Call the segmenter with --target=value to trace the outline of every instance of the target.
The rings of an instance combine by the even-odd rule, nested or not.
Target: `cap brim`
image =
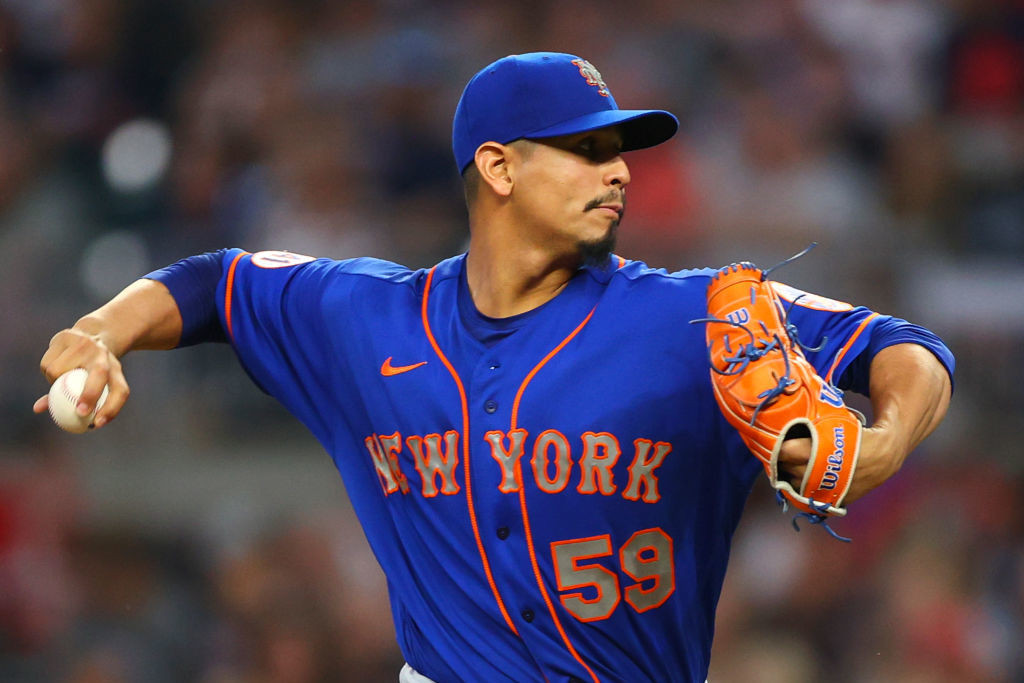
[[[668,140],[677,132],[679,126],[678,119],[671,113],[661,110],[622,110],[614,109],[590,113],[540,130],[530,132],[522,137],[529,138],[544,138],[575,134],[619,125],[623,136],[623,151],[628,151],[652,147]]]

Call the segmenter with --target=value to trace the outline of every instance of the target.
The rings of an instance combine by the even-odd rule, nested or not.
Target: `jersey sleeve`
[[[334,319],[345,320],[346,287],[351,285],[351,278],[336,277],[349,262],[300,256],[286,252],[263,252],[252,254],[233,248],[222,254],[222,274],[216,293],[216,304],[221,324],[243,367],[255,383],[265,392],[275,397],[306,424],[321,439],[330,432],[325,415],[332,413],[330,403],[338,393],[331,390],[327,370],[337,365],[339,354],[332,354],[331,349],[339,341],[332,338],[332,330],[339,327],[327,325],[328,311]]]
[[[788,321],[794,325],[807,358],[821,376],[841,389],[868,395],[870,361],[874,355],[886,347],[902,343],[913,343],[923,346],[933,353],[946,369],[952,379],[955,363],[952,353],[939,337],[930,331],[908,321],[802,291],[774,281],[773,286],[780,296]]]
[[[949,375],[952,387],[954,380],[955,359],[950,349],[931,331],[902,319],[888,316],[881,316],[879,320],[872,326],[867,344],[864,350],[846,364],[836,385],[843,389],[847,389],[869,396],[868,384],[870,364],[875,355],[884,348],[903,343],[913,343],[927,348],[943,365]]]
[[[227,249],[191,256],[145,275],[144,278],[160,282],[169,290],[177,305],[182,321],[182,332],[176,347],[180,348],[206,342],[226,342],[227,338],[218,316],[216,302],[216,292],[223,273],[222,261]]]

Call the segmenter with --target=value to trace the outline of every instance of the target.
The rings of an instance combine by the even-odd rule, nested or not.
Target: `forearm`
[[[938,425],[944,417],[950,403],[951,381],[945,368],[929,350],[915,344],[898,344],[881,350],[872,360],[870,368],[870,391],[874,420],[871,428],[865,430],[856,475],[847,501],[853,500],[882,484],[899,470],[906,458]]]
[[[172,349],[178,344],[182,330],[182,319],[177,303],[164,284],[148,279],[142,279],[131,284],[105,305],[79,319],[72,328],[95,338],[102,342],[110,352],[119,358],[129,351],[149,349]]]
[[[904,457],[921,443],[939,424],[947,412],[951,395],[951,385],[948,373],[939,361],[925,348],[912,344],[900,344],[881,350],[872,360],[870,373],[870,392],[874,417],[873,427],[888,429],[897,440]]]

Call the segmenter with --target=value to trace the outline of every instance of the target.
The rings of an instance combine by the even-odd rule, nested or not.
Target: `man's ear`
[[[493,142],[485,142],[477,148],[474,161],[482,182],[489,186],[494,193],[505,198],[511,194],[513,184],[512,171],[509,161],[512,150],[509,146]]]

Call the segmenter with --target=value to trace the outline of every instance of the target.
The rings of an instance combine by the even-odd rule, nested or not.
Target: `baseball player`
[[[611,254],[616,229],[623,216],[630,173],[621,153],[662,143],[677,131],[677,119],[665,110],[620,110],[597,68],[573,54],[535,53],[506,57],[484,68],[468,83],[453,119],[453,152],[465,182],[471,233],[469,250],[422,271],[371,258],[336,261],[279,251],[252,253],[234,248],[187,258],[134,282],[110,302],[54,336],[40,364],[49,381],[77,366],[90,372],[78,411],[89,413],[106,383],[111,391],[94,424],[100,428],[118,414],[129,392],[118,358],[130,351],[226,340],[258,387],[278,399],[313,432],[333,459],[385,576],[407,681],[705,681],[716,610],[734,530],[760,465],[722,414],[712,392],[704,324],[689,324],[708,315],[707,289],[715,270],[664,271]],[[859,463],[847,502],[884,482],[943,417],[949,399],[954,358],[936,335],[906,321],[777,285],[790,324],[812,345],[806,360],[835,386],[871,395],[875,422],[863,431]],[[788,440],[778,455],[782,470],[799,477],[810,456],[810,438]]]

